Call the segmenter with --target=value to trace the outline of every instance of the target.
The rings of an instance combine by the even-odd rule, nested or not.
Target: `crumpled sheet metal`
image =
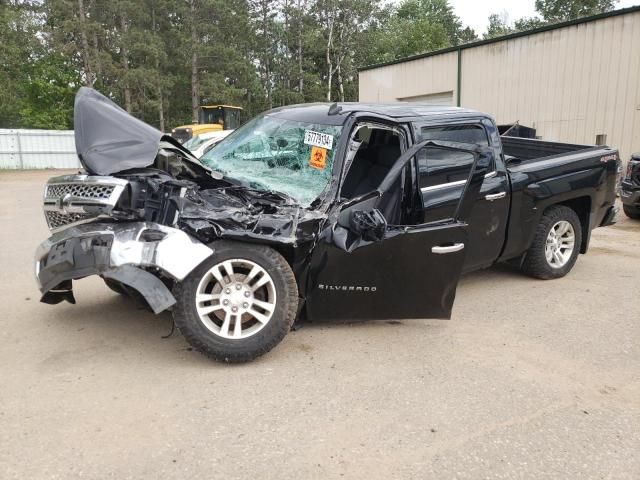
[[[317,232],[317,224],[325,218],[324,214],[304,209],[273,193],[234,188],[222,188],[195,192],[177,201],[180,213],[179,223],[185,226],[195,236],[205,243],[209,243],[217,238],[246,238],[259,240],[269,243],[277,243],[293,245],[312,240]]]

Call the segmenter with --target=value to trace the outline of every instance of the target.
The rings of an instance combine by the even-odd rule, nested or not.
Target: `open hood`
[[[76,150],[81,163],[89,174],[108,175],[130,169],[147,167],[153,164],[159,149],[161,140],[170,143],[173,149],[178,150],[189,159],[197,162],[196,158],[176,141],[153,127],[134,117],[103,95],[91,88],[83,87],[76,93],[74,109],[74,122]]]

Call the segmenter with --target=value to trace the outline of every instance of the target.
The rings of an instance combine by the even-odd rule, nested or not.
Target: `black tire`
[[[553,279],[565,276],[573,267],[578,257],[582,240],[582,230],[580,220],[575,211],[568,207],[559,205],[550,207],[544,212],[535,232],[532,244],[526,254],[522,269],[526,274],[539,279]],[[569,222],[573,228],[574,232],[574,247],[571,256],[565,265],[559,268],[551,266],[547,260],[545,253],[545,249],[547,238],[552,227],[558,222],[563,220]]]
[[[175,286],[173,292],[177,302],[173,309],[173,316],[176,325],[187,341],[194,349],[215,360],[233,363],[238,363],[250,361],[268,352],[281,342],[292,326],[296,318],[298,303],[298,289],[294,275],[288,263],[278,252],[266,246],[227,241],[219,241],[214,244],[215,253]],[[235,339],[228,339],[213,332],[202,322],[196,308],[196,293],[201,279],[213,267],[221,262],[230,259],[241,259],[253,262],[263,268],[270,276],[274,284],[276,295],[275,307],[269,321],[256,333],[245,338]]]
[[[623,210],[626,216],[632,219],[636,220],[640,219],[640,208],[636,207],[632,205],[627,205],[623,204]]]

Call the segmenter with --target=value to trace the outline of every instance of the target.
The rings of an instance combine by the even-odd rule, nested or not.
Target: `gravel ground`
[[[582,256],[568,278],[538,282],[502,266],[463,277],[451,321],[412,321],[347,324],[309,324],[287,336],[279,347],[254,363],[233,366],[213,363],[191,350],[179,334],[163,340],[171,326],[170,315],[154,316],[106,289],[98,278],[76,282],[77,305],[63,304],[52,306],[41,304],[33,276],[32,256],[37,244],[48,236],[41,211],[42,184],[56,172],[0,172],[2,345],[0,357],[0,479],[77,478],[237,478],[242,479],[423,478],[639,479],[640,471],[640,223],[622,217],[616,226],[595,230],[589,254]]]

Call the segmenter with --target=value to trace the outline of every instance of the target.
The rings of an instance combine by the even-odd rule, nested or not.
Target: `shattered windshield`
[[[310,205],[323,191],[330,182],[335,152],[342,127],[294,121],[264,115],[255,118],[232,134],[201,158],[202,162],[211,168],[235,179],[247,182],[251,188],[267,191],[278,191],[291,197],[305,207]]]

